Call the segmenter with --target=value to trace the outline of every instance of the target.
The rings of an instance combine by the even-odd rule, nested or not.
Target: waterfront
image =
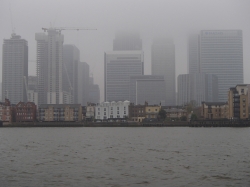
[[[186,127],[158,128],[153,127],[147,128],[108,128],[56,128],[0,128],[0,153],[1,157],[0,168],[0,186],[115,186],[209,186],[250,186],[250,128],[190,128]]]

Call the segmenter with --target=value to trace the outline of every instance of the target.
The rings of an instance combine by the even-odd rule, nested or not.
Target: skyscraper
[[[76,46],[67,44],[63,46],[63,80],[62,87],[64,92],[68,92],[71,96],[71,102],[69,103],[75,104],[79,103],[78,100],[78,69],[80,58],[80,54],[79,50]]]
[[[229,88],[234,86],[238,84],[243,84],[243,51],[242,34],[242,30],[202,30],[200,33],[200,70],[204,73],[217,75],[218,79],[218,84],[219,94],[218,98],[221,103],[227,101],[227,92]]]
[[[151,57],[152,75],[163,75],[165,80],[166,88],[166,97],[165,104],[169,106],[172,106],[176,104],[175,101],[175,95],[176,97],[175,88],[175,46],[172,40],[169,40],[164,38],[160,38],[160,39],[155,40],[152,45],[151,52]]]
[[[142,50],[142,39],[141,41],[139,33],[133,32],[128,32],[122,31],[124,32],[117,32],[115,39],[113,41],[113,50],[116,51],[125,51],[138,50]]]
[[[38,104],[59,104],[68,103],[70,99],[69,98],[69,93],[63,92],[62,85],[62,81],[63,59],[63,45],[64,37],[61,33],[56,30],[52,28],[47,30],[48,34],[42,33],[36,33],[35,37],[37,41],[37,65],[38,87],[38,98],[39,96]]]
[[[100,92],[99,85],[95,84],[94,85],[94,81],[93,77],[90,77],[89,80],[89,93],[88,102],[91,103],[100,103]]]
[[[141,51],[114,51],[112,52],[105,52],[104,57],[105,62],[104,67],[104,97],[105,101],[120,101],[129,100],[129,92],[130,76],[139,75],[143,75],[144,73],[144,61],[143,52]]]
[[[2,101],[4,101],[6,97],[8,99],[12,102],[10,103],[16,104],[21,101],[26,103],[27,99],[28,79],[28,45],[26,40],[20,38],[22,37],[13,33],[10,39],[4,39],[3,47],[2,66]]]
[[[200,38],[198,34],[192,34],[194,35],[190,35],[188,39],[188,72],[189,74],[198,73],[200,72]]]
[[[37,106],[38,104],[38,100],[37,85],[37,76],[28,76],[28,94],[27,94],[28,96],[27,101],[30,102],[34,102]]]
[[[164,106],[165,106],[165,100],[166,96],[165,91],[166,91],[165,86],[164,76],[144,75],[139,75],[135,76],[130,76],[130,86],[129,101],[137,105],[139,104],[143,105],[146,101],[149,105],[156,105],[160,104]]]
[[[80,62],[78,66],[78,103],[84,106],[86,106],[89,99],[88,96],[89,98],[89,65],[85,62]]]
[[[209,102],[217,102],[218,100],[218,79],[216,75],[201,73],[194,73],[190,74],[182,74],[178,76],[177,84],[178,88],[178,92],[177,97],[178,97],[177,102],[180,106],[190,103],[191,101],[195,101],[196,105],[200,106],[202,101]]]

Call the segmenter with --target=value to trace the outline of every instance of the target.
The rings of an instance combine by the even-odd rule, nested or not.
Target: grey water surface
[[[94,186],[108,186],[112,187],[129,186],[169,186],[173,187],[178,186],[189,187],[200,186],[250,186],[250,128],[185,128],[181,127],[175,128],[168,127],[156,128],[150,128],[0,128],[0,186],[47,186],[85,186],[89,187]]]

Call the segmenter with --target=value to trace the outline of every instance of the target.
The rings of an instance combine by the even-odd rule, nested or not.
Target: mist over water
[[[250,169],[249,128],[1,128],[0,135],[0,153],[1,157],[0,168],[0,185],[5,186],[122,186],[239,186],[250,186]]]

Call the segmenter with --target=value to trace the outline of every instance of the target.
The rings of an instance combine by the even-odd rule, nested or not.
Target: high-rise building
[[[166,91],[166,97],[165,101],[167,106],[173,106],[176,104],[175,101],[175,72],[175,46],[172,40],[161,38],[155,40],[152,45],[151,52],[151,57],[152,75],[162,75],[164,76],[166,87],[165,85]]]
[[[63,80],[62,87],[64,92],[70,93],[71,97],[71,102],[69,103],[75,104],[79,103],[78,100],[78,67],[80,59],[80,54],[79,50],[76,46],[67,44],[63,46]]]
[[[181,106],[184,105],[185,105],[191,101],[191,83],[190,74],[180,74],[179,76],[178,74],[177,83],[177,90],[178,88],[177,97],[177,105]]]
[[[208,74],[200,73],[194,73],[192,74],[182,74],[178,76],[177,84],[178,86],[178,97],[177,101],[178,105],[182,106],[187,104],[191,102],[195,102],[197,106],[200,106],[202,102],[217,102],[218,100],[218,80],[217,76]]]
[[[36,104],[34,105],[38,105],[38,100],[37,85],[37,76],[28,76],[28,91],[27,96],[28,96],[27,100],[28,102],[32,102]]]
[[[6,100],[5,99],[5,98],[9,99],[12,104],[16,104],[21,101],[24,102],[28,101],[27,100],[28,74],[28,44],[26,40],[21,38],[22,37],[13,33],[10,39],[4,39],[3,43],[2,68],[2,101]]]
[[[189,74],[198,73],[200,72],[200,38],[198,34],[192,34],[194,35],[190,35],[188,39],[188,72]]]
[[[89,98],[89,65],[85,62],[80,62],[78,66],[78,103],[82,105],[83,106],[87,106],[87,105]]]
[[[129,92],[130,76],[139,75],[143,75],[144,73],[144,61],[143,52],[141,51],[114,51],[112,52],[105,52],[104,57],[105,61],[104,68],[104,100],[107,101],[120,101],[129,100]]]
[[[48,81],[48,38],[46,34],[44,33],[36,33],[35,36],[35,38],[37,42],[37,84],[38,100],[38,104],[45,104],[47,103],[47,99]]]
[[[90,77],[89,80],[89,93],[88,102],[91,103],[96,103],[94,104],[100,103],[100,92],[99,85],[95,84],[94,85],[94,81],[93,77]]]
[[[200,69],[202,73],[211,74],[215,74],[218,78],[218,89],[219,94],[218,99],[221,103],[227,101],[227,92],[229,88],[238,84],[243,84],[243,53],[242,30],[202,30],[200,33]]]
[[[63,92],[62,86],[63,54],[63,46],[64,36],[59,32],[52,28],[47,30],[48,34],[42,33],[36,33],[35,37],[37,42],[37,65],[38,87],[38,98],[39,96],[38,104],[62,104],[70,102],[70,96],[68,92]]]
[[[165,100],[166,96],[165,91],[166,91],[165,86],[164,76],[144,75],[139,75],[135,76],[131,76],[130,79],[129,99],[131,103],[133,103],[137,105],[140,104],[142,105],[146,102],[151,105],[157,105],[161,104],[161,105],[165,106]]]
[[[117,33],[114,40],[113,41],[113,50],[116,51],[127,51],[138,50],[142,50],[142,39],[141,41],[139,33],[133,32],[128,32],[122,31],[124,32],[117,32]]]

